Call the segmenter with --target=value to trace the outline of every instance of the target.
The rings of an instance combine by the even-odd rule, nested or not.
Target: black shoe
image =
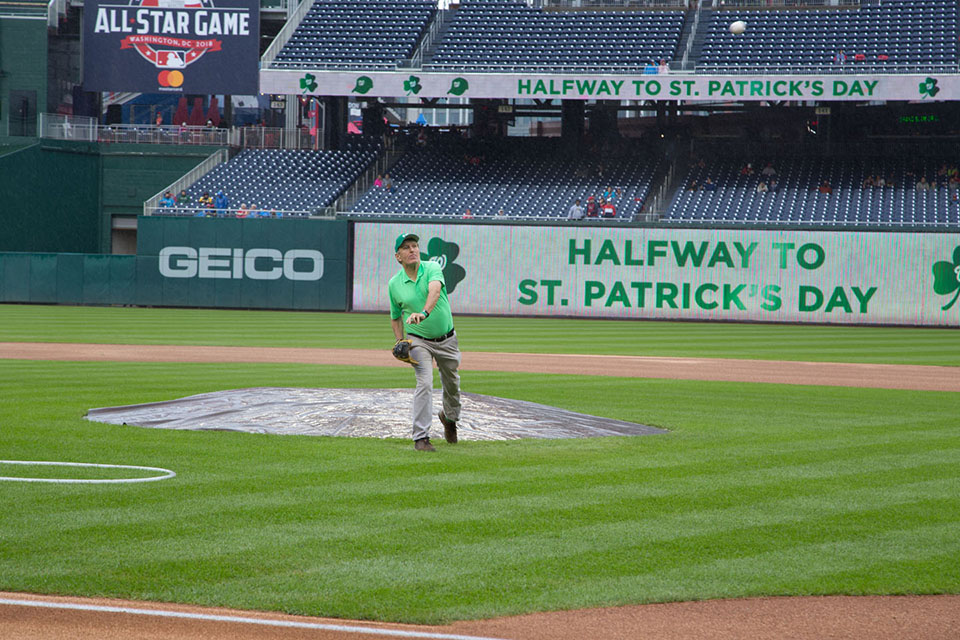
[[[425,437],[420,439],[415,440],[415,450],[420,451],[425,451],[432,452],[436,451],[435,447],[431,444],[429,438]]]
[[[456,444],[458,441],[456,422],[447,419],[442,411],[441,411],[438,416],[444,428],[445,440],[450,444]]]

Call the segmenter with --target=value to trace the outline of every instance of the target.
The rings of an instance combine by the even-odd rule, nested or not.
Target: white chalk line
[[[380,628],[295,621],[264,619],[236,616],[193,613],[166,610],[142,609],[125,607],[51,602],[0,598],[0,605],[4,605],[110,613],[115,613],[217,622],[236,623],[291,628],[336,631],[340,632],[412,638],[427,638],[439,640],[506,640],[497,638],[406,630],[384,629]]]
[[[147,482],[161,480],[175,477],[176,473],[167,469],[143,466],[65,462],[45,461],[26,461],[0,460],[0,464],[74,467],[128,469],[159,472],[161,475],[139,478],[111,479],[86,479],[52,478],[8,477],[0,476],[0,481],[28,482],[70,484],[98,484]]]

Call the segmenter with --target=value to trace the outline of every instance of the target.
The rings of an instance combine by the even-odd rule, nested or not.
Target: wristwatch
[[[422,312],[422,315],[426,318],[428,318],[430,314],[425,308]]]

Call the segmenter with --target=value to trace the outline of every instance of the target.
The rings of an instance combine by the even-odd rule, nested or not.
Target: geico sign
[[[315,281],[322,279],[324,263],[323,253],[315,250],[293,249],[284,252],[268,248],[256,248],[247,250],[236,248],[170,246],[162,249],[159,254],[159,271],[166,278],[220,278],[233,279],[276,280],[282,277],[298,281]]]

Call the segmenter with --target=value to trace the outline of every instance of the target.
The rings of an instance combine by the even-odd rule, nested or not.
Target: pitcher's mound
[[[393,438],[410,438],[412,429],[412,389],[347,389],[249,388],[201,394],[169,401],[88,410],[87,419],[99,422],[157,428],[200,430],[225,430],[277,434]],[[644,425],[572,412],[541,404],[470,393],[461,393],[462,411],[458,425],[460,440],[503,440],[525,438],[564,438],[658,434],[666,431]],[[437,412],[442,405],[441,391],[434,390],[434,406]],[[435,435],[442,435],[442,428],[434,413]]]

